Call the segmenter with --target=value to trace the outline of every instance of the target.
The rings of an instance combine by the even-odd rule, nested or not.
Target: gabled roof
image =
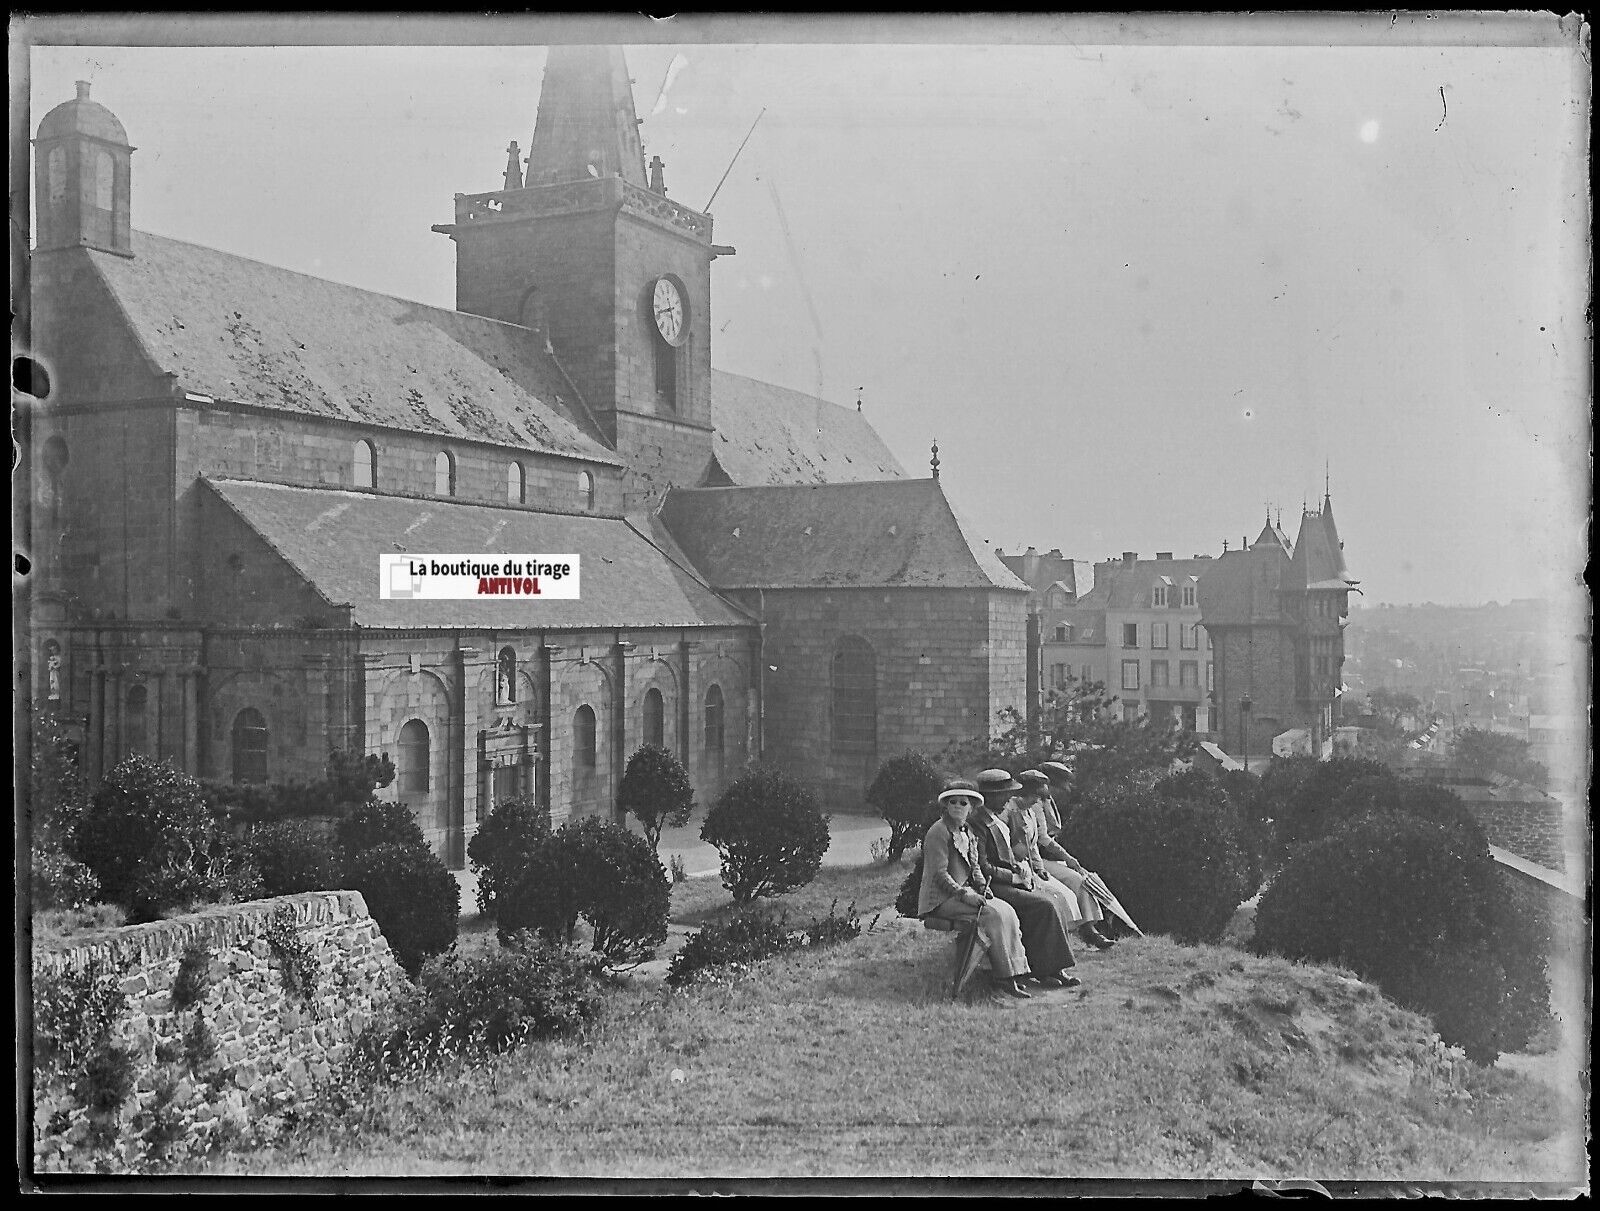
[[[950,507],[937,480],[928,479],[816,485],[673,489],[662,504],[661,517],[687,556],[710,583],[720,588],[923,587],[1028,590]]]
[[[173,373],[180,389],[290,412],[466,438],[614,465],[621,461],[585,429],[572,389],[533,333],[517,326],[365,291],[180,241],[134,231],[131,258],[91,251],[87,254],[120,305],[131,329],[160,370]]]
[[[693,570],[674,561],[655,520],[552,514],[505,507],[236,480],[202,481],[330,603],[353,606],[353,622],[364,627],[423,628],[436,627],[587,628],[748,624],[751,616],[715,594]],[[579,554],[581,600],[477,599],[442,601],[383,600],[379,595],[379,556],[403,551],[418,554]]]
[[[1094,589],[1080,602],[1114,610],[1151,609],[1152,589],[1157,585],[1166,585],[1181,609],[1182,589],[1187,584],[1197,584],[1199,579],[1217,563],[1215,559],[1192,559],[1188,560],[1139,560],[1130,566],[1119,561],[1097,565]]]
[[[796,391],[714,369],[711,384],[711,418],[716,431],[712,448],[717,463],[730,484],[741,486],[812,483],[834,483],[903,478],[906,473],[865,418],[857,412]]]

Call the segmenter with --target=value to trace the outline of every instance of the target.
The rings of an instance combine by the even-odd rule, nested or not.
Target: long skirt
[[[993,976],[998,979],[1012,979],[1029,973],[1028,957],[1018,916],[1011,906],[998,898],[986,900],[982,908],[965,903],[953,896],[925,915],[954,920],[977,918],[977,942],[987,952]]]
[[[1020,923],[1022,940],[1032,974],[1047,976],[1076,965],[1068,937],[1073,924],[1065,909],[1065,897],[1058,897],[1041,890],[1025,891],[1017,887],[996,885],[993,889],[997,898],[1002,899],[1012,907]]]
[[[1104,909],[1084,885],[1084,875],[1063,863],[1045,860],[1044,865],[1053,878],[1059,880],[1074,896],[1081,923],[1093,924],[1104,919]]]

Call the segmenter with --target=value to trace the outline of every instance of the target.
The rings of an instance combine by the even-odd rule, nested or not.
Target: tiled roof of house
[[[1290,570],[1290,560],[1286,550],[1268,541],[1248,549],[1228,551],[1218,558],[1208,561],[1208,569],[1201,574],[1197,596],[1204,624],[1208,627],[1273,619],[1281,617],[1279,593]]]
[[[796,391],[714,369],[711,386],[711,418],[716,431],[712,448],[717,463],[731,485],[746,486],[810,483],[835,483],[903,478],[906,473],[865,418],[857,412]]]
[[[1096,565],[1095,588],[1079,602],[1096,604],[1112,610],[1151,609],[1152,591],[1156,585],[1166,583],[1170,590],[1169,599],[1174,609],[1181,608],[1182,586],[1195,584],[1217,561],[1213,559],[1192,559],[1188,560],[1136,561],[1130,566],[1118,562]]]
[[[687,556],[710,582],[720,588],[841,587],[926,587],[1028,590],[951,508],[937,480],[906,480],[855,483],[673,490],[662,504],[661,516]]]
[[[1311,589],[1343,589],[1359,583],[1348,574],[1333,517],[1331,503],[1326,501],[1321,513],[1304,512],[1294,550],[1295,581]]]
[[[354,288],[200,246],[134,231],[131,258],[94,251],[87,254],[125,313],[128,324],[155,364],[187,391],[301,414],[462,437],[610,464],[621,461],[598,440],[566,380],[531,332],[520,327]]]
[[[445,500],[408,498],[336,489],[303,488],[251,481],[207,480],[215,494],[332,604],[352,604],[354,622],[365,627],[591,627],[737,625],[752,622],[748,614],[718,596],[686,565],[674,561],[671,543],[654,518],[628,519],[555,514]],[[418,554],[579,554],[581,600],[506,598],[441,601],[385,600],[379,597],[379,555],[405,551]]]

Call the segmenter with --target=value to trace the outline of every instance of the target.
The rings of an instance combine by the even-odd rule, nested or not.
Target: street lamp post
[[[1242,758],[1245,771],[1248,774],[1248,718],[1253,706],[1251,698],[1247,694],[1240,699],[1240,729]]]

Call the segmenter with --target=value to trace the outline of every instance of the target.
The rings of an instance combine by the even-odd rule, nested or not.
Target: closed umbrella
[[[1085,872],[1083,885],[1098,902],[1138,935],[1145,936],[1130,916],[1097,873]]]

